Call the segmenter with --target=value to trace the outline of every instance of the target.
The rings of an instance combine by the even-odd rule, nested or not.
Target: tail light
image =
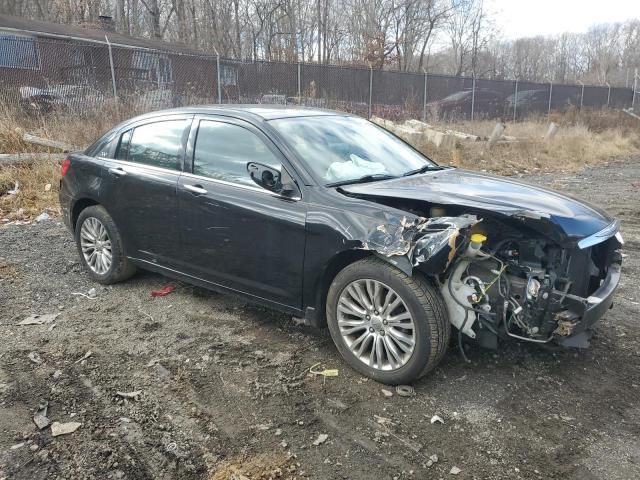
[[[66,158],[62,161],[61,166],[61,176],[64,177],[70,168],[71,164],[71,162],[69,158]]]

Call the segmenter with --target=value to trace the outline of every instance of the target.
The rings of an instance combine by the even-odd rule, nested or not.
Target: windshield
[[[309,170],[325,185],[341,184],[364,179],[368,181],[397,177],[425,168],[438,166],[415,150],[385,130],[366,120],[354,117],[330,116],[316,116],[279,119],[270,122],[282,136]]]

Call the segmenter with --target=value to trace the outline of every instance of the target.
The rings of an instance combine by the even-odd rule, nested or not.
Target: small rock
[[[125,392],[117,391],[116,394],[121,397],[127,399],[138,399],[138,398],[142,393],[141,389],[137,391],[127,392]]]
[[[97,292],[95,288],[91,288],[88,292],[88,296],[91,298],[95,298],[97,296]]]
[[[47,183],[44,188],[44,191],[47,192],[51,190],[52,186],[52,184],[51,183]]]
[[[10,449],[12,450],[16,450],[23,447],[26,444],[23,442],[11,446]]]
[[[45,428],[51,424],[51,423],[50,419],[46,416],[47,410],[46,406],[45,408],[44,408],[40,410],[34,415],[33,420],[37,427],[41,430]]]
[[[438,455],[436,454],[434,454],[429,457],[429,458],[433,463],[437,463],[439,459]]]
[[[33,444],[30,446],[30,450],[35,452],[36,451],[40,448],[39,447],[37,444]]]
[[[449,473],[453,475],[458,475],[461,471],[461,469],[456,466],[453,466],[450,471]]]
[[[280,446],[283,448],[287,448],[288,447],[288,443],[284,440],[280,442]]]
[[[31,352],[28,354],[28,358],[34,363],[36,364],[40,364],[43,362],[38,352]]]
[[[393,392],[389,390],[385,389],[382,389],[381,391],[383,395],[383,396],[388,398],[393,397]]]
[[[279,428],[278,427],[275,431],[275,436],[280,436],[282,434],[282,430]]]
[[[324,443],[328,439],[328,435],[326,434],[320,434],[317,438],[313,443],[313,445],[318,446]]]
[[[36,315],[31,315],[17,324],[21,326],[33,325],[37,325],[48,324],[54,321],[59,315],[59,313],[52,314]]]
[[[75,432],[82,424],[79,422],[72,422],[64,423],[54,422],[51,426],[51,430],[52,436],[56,436],[68,434]]]
[[[53,374],[53,379],[57,379],[61,377],[62,375],[62,371],[60,370],[56,370]]]

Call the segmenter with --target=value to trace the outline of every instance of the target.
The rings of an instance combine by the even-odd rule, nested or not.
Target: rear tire
[[[382,383],[394,385],[410,383],[427,374],[440,362],[447,350],[451,331],[445,304],[440,292],[432,283],[419,273],[409,276],[387,263],[375,257],[368,257],[344,268],[335,278],[329,288],[326,306],[328,326],[333,340],[342,356],[351,367],[364,375]],[[395,299],[394,294],[401,299],[396,308],[391,310],[381,302],[382,297]],[[367,302],[366,298],[359,301],[353,293],[375,291],[370,297],[379,299]],[[364,343],[376,345],[376,353],[360,352]],[[352,315],[352,307],[358,311]],[[360,337],[372,337],[364,341]]]
[[[126,257],[123,241],[115,223],[104,207],[99,205],[93,205],[81,211],[75,226],[75,238],[81,262],[91,278],[99,283],[107,285],[123,281],[135,274],[136,268]]]

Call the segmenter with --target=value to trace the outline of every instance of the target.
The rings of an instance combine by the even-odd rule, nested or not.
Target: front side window
[[[256,185],[250,177],[247,170],[247,162],[257,162],[280,170],[281,163],[276,156],[256,134],[247,129],[237,125],[213,121],[201,120],[199,126],[194,149],[193,170],[194,174],[234,183],[244,184],[254,186]]]
[[[179,153],[182,143],[182,137],[185,126],[185,120],[169,120],[141,125],[122,134],[116,154],[116,158],[138,163],[175,170],[181,170]]]
[[[381,179],[406,175],[423,168],[439,168],[435,164],[405,143],[385,130],[366,120],[354,117],[334,116],[309,116],[272,120],[271,123],[296,153],[299,158],[323,184],[328,185],[360,180],[368,177]]]

